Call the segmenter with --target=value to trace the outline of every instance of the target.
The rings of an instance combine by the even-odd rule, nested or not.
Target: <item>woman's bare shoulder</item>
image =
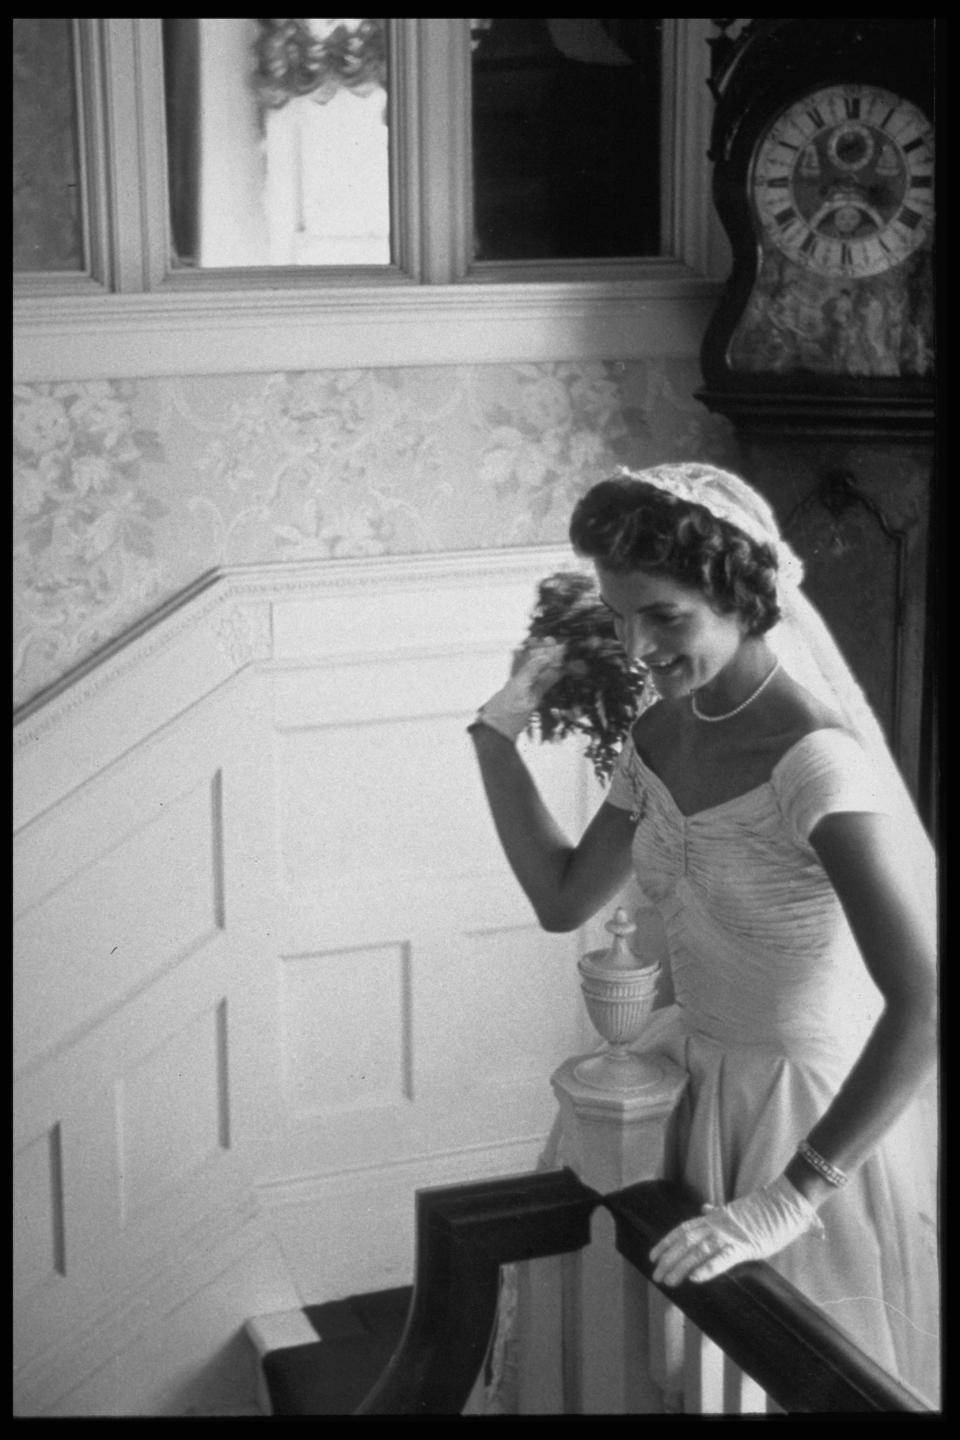
[[[826,704],[786,673],[775,694],[771,695],[769,717],[775,724],[776,729],[795,734],[798,738],[818,730],[833,729],[845,730],[847,726],[840,712]]]
[[[672,735],[675,731],[678,716],[681,710],[689,705],[688,699],[666,700],[660,697],[654,697],[644,708],[631,727],[631,733],[635,743],[639,748],[647,741],[663,736]]]
[[[658,699],[637,718],[631,732],[635,749],[643,760],[659,769],[679,758],[700,763],[742,767],[750,776],[774,765],[798,743],[816,732],[830,730],[847,731],[847,727],[839,712],[826,705],[788,675],[784,675],[759,704],[745,711],[735,727],[704,726],[691,722],[689,698]]]

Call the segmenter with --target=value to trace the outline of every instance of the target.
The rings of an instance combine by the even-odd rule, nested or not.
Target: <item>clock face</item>
[[[932,125],[913,103],[884,89],[862,84],[838,84],[814,91],[784,110],[767,130],[756,151],[750,181],[756,214],[766,240],[787,258],[815,275],[852,280],[878,275],[903,262],[930,238],[934,217],[933,181],[934,149]]]

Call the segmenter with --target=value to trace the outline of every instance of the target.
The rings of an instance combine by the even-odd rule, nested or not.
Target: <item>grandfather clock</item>
[[[935,684],[931,639],[930,521],[934,481],[934,237],[933,19],[757,19],[734,38],[726,33],[737,21],[714,20],[711,86],[716,102],[710,157],[714,167],[714,200],[733,249],[733,269],[704,338],[701,359],[705,387],[698,396],[711,410],[727,415],[738,433],[744,474],[766,494],[807,570],[807,587],[875,708],[928,825],[936,826]]]

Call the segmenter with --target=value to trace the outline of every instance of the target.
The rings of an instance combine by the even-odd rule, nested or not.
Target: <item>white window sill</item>
[[[15,302],[14,380],[20,382],[357,367],[526,362],[571,359],[631,359],[655,355],[694,356],[720,286],[679,264],[665,261],[644,278],[506,283],[486,279],[447,286],[420,286],[386,277],[362,285],[326,286],[321,293],[308,284],[276,289],[171,285],[150,293],[109,295],[93,287],[85,293],[23,296]]]

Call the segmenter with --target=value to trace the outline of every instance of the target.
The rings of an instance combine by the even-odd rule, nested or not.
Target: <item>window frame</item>
[[[17,275],[14,288],[14,378],[22,382],[381,366],[694,355],[727,266],[726,242],[713,216],[707,155],[710,122],[708,20],[664,21],[664,230],[668,255],[638,261],[471,263],[470,30],[466,19],[399,19],[389,22],[394,81],[390,95],[392,216],[396,264],[366,269],[175,270],[170,265],[161,27],[159,19],[74,19],[87,267],[83,274]]]

